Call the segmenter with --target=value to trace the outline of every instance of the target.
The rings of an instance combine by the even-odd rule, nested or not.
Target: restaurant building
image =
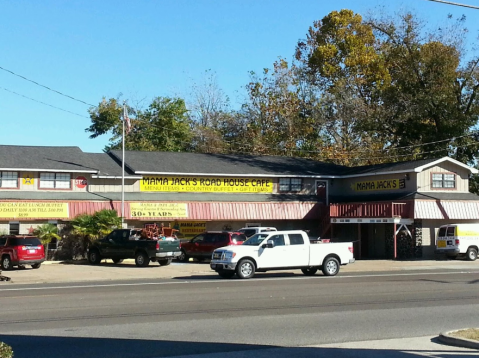
[[[478,171],[448,157],[436,159],[350,168],[306,159],[275,156],[248,156],[192,153],[127,151],[122,172],[122,152],[86,153],[77,147],[0,146],[0,232],[14,234],[29,234],[38,226],[47,222],[55,224],[60,228],[79,214],[91,214],[102,209],[116,209],[120,216],[123,211],[125,226],[140,227],[150,223],[163,223],[179,229],[182,236],[188,238],[206,230],[232,230],[247,226],[273,226],[279,229],[308,229],[311,235],[335,241],[355,241],[355,258],[381,258],[432,257],[436,231],[439,226],[448,222],[470,222],[479,220],[479,197],[468,192],[469,175]]]

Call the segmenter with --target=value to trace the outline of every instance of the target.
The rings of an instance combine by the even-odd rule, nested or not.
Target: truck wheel
[[[149,262],[150,260],[146,253],[142,252],[138,252],[135,257],[135,264],[139,267],[145,267],[149,265]]]
[[[477,250],[473,248],[469,248],[467,251],[466,256],[468,261],[475,261],[477,258],[477,254],[478,254]]]
[[[1,265],[2,269],[2,270],[9,271],[7,270],[12,270],[13,267],[11,261],[10,257],[7,255],[6,255],[2,257]]]
[[[325,276],[335,276],[339,271],[340,266],[339,262],[336,258],[332,257],[330,257],[325,259],[322,266],[322,271]]]
[[[311,276],[315,275],[318,270],[317,268],[312,267],[310,268],[301,269],[302,273],[307,276]]]
[[[232,278],[235,274],[235,273],[236,272],[232,271],[220,270],[222,271],[218,271],[219,276],[222,278],[228,279]]]
[[[162,266],[167,266],[171,264],[172,260],[173,259],[160,259],[162,260],[158,260],[159,265]]]
[[[37,263],[30,266],[34,269],[36,269],[40,268],[41,264],[42,263]]]
[[[189,257],[187,256],[185,251],[183,250],[181,250],[181,254],[177,257],[177,260],[181,262],[187,262],[189,261]]]
[[[96,249],[92,249],[94,250],[90,250],[88,254],[88,261],[92,264],[96,265],[100,263],[101,261],[101,257],[99,251]]]
[[[239,278],[244,279],[248,279],[254,276],[255,272],[255,266],[253,262],[248,259],[244,259],[239,262],[239,263],[236,268],[236,273]]]
[[[123,262],[123,259],[115,258],[116,259],[112,259],[113,263],[115,264],[119,264]]]

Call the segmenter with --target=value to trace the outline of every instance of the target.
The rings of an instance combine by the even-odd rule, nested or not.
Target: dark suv
[[[214,250],[221,247],[233,245],[240,245],[246,240],[246,236],[242,233],[238,232],[216,231],[209,231],[198,235],[186,242],[181,242],[181,254],[177,259],[183,262],[188,262],[190,258],[195,258],[202,262],[205,259],[210,259]]]
[[[6,235],[4,236],[0,236],[0,247],[1,269],[6,270],[11,270],[15,266],[31,265],[31,268],[38,269],[45,260],[45,254],[44,247],[39,239],[33,236]]]

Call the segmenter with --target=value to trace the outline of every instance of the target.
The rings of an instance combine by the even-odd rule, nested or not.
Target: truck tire
[[[318,270],[318,269],[314,267],[309,267],[311,268],[307,268],[301,269],[302,273],[307,276],[311,276],[315,275]]]
[[[115,258],[116,259],[112,259],[113,263],[115,264],[119,264],[123,262],[123,259]]]
[[[235,274],[235,272],[233,271],[221,270],[217,272],[221,278],[228,279],[232,278]]]
[[[145,267],[149,265],[150,260],[147,254],[143,252],[138,252],[135,256],[135,262],[136,266],[141,267]]]
[[[37,264],[33,264],[31,265],[32,269],[36,269],[40,268],[41,264],[42,263],[35,263]]]
[[[10,256],[6,255],[2,257],[1,266],[2,270],[3,270],[7,271],[12,270],[13,267],[11,261]]]
[[[253,277],[255,273],[255,266],[253,262],[251,260],[247,259],[242,259],[238,264],[236,268],[236,273],[239,278],[244,279],[248,279]]]
[[[99,252],[97,249],[93,249],[88,252],[88,260],[90,264],[94,264],[95,265],[100,264],[101,260],[101,257]]]
[[[159,265],[162,266],[167,266],[171,264],[172,260],[171,258],[169,259],[164,259],[158,260]]]
[[[477,258],[478,253],[476,249],[474,248],[470,248],[467,250],[466,257],[468,261],[475,261]]]
[[[325,276],[335,276],[339,272],[340,266],[339,262],[336,258],[332,257],[329,257],[324,260],[322,267],[322,271]]]
[[[184,250],[182,248],[181,253],[177,258],[178,261],[183,262],[188,262],[189,260],[189,258]]]

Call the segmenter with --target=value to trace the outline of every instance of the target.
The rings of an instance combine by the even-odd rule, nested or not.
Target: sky
[[[85,130],[91,123],[88,113],[89,107],[98,105],[102,98],[117,98],[146,107],[158,96],[179,96],[187,99],[194,83],[201,84],[205,80],[207,71],[214,75],[220,89],[230,98],[232,107],[238,106],[246,95],[244,87],[250,80],[250,70],[260,74],[264,68],[270,68],[279,57],[292,60],[297,41],[304,39],[310,25],[335,10],[350,9],[362,15],[382,9],[389,15],[405,9],[412,11],[432,26],[441,26],[448,14],[458,17],[465,14],[469,51],[479,32],[479,10],[424,0],[337,0],[333,1],[319,0],[106,0],[41,0],[0,0],[0,145],[67,146],[77,146],[85,152],[101,152],[111,138],[107,134],[91,140]],[[457,0],[456,3],[479,6],[479,0]]]

